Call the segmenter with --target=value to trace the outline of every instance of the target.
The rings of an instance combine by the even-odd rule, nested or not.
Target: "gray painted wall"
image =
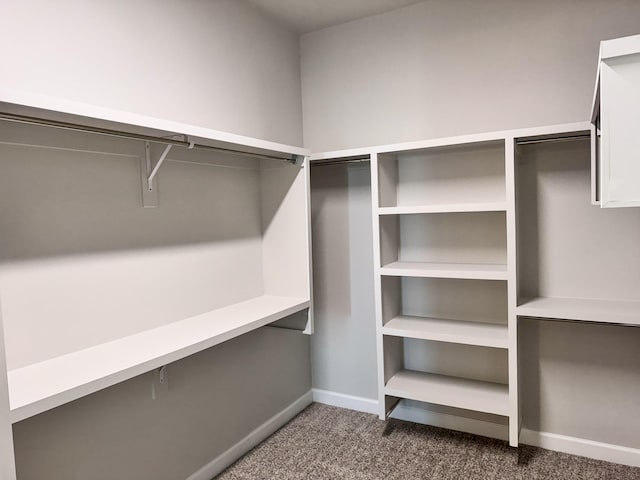
[[[299,53],[297,36],[283,28],[243,1],[231,0],[185,0],[181,1],[125,0],[103,1],[63,0],[55,2],[44,0],[4,0],[0,6],[0,56],[3,62],[0,86],[52,95],[88,103],[294,145],[301,145],[301,119]]]
[[[4,59],[0,86],[38,92],[291,144],[302,143],[298,38],[245,4],[234,0],[159,2],[149,0],[98,2],[29,0],[2,2],[0,17],[0,53]],[[169,365],[169,393],[163,398],[151,401],[151,374],[144,375],[14,425],[18,479],[92,480],[96,479],[173,480],[189,476],[311,389],[309,336],[286,330],[263,329]],[[147,305],[156,313],[139,318],[160,320],[184,309],[205,310],[210,298],[204,285],[212,279],[206,263],[190,260],[191,253],[204,253],[213,243],[225,248],[208,205],[216,189],[210,188],[215,168],[168,162],[159,177],[160,208],[146,212],[141,208],[137,160],[130,156],[104,157],[56,152],[57,174],[39,177],[47,184],[28,200],[32,206],[53,194],[45,224],[53,227],[51,242],[43,241],[28,256],[44,264],[51,257],[89,268],[93,257],[125,254],[130,262],[143,262],[158,254],[165,259],[150,265],[149,283],[159,280],[155,269],[173,263],[178,271],[191,270],[194,276],[177,275],[170,280],[192,282],[179,299],[164,291]],[[20,247],[20,235],[37,223],[38,208],[28,210],[31,216],[15,215],[5,208],[1,217],[4,245]],[[235,224],[233,232],[249,242],[260,230],[258,209]],[[31,175],[28,169],[56,167],[30,157],[35,149],[21,149],[25,167],[5,165],[13,175]],[[134,293],[144,282],[143,268],[113,287]],[[235,285],[245,293],[256,285]],[[228,278],[219,291],[223,297],[229,283]],[[124,320],[117,328],[129,328],[133,325]],[[11,190],[3,188],[4,206]],[[238,233],[248,221],[253,227]]]
[[[587,120],[593,92],[599,40],[639,33],[640,3],[632,1],[557,1],[519,2],[496,0],[482,2],[433,0],[404,9],[307,34],[301,40],[305,145],[316,151],[329,150],[511,128]],[[640,329],[546,322],[523,321],[521,336],[523,424],[526,428],[638,448],[640,423],[636,403],[640,374],[637,349]],[[314,387],[375,399],[374,354],[358,340],[374,336],[374,315],[365,308],[374,296],[369,267],[354,270],[346,253],[353,244],[369,251],[372,231],[364,228],[344,230],[347,225],[364,221],[355,215],[367,215],[368,196],[352,196],[363,204],[351,204],[351,194],[338,188],[355,188],[340,170],[332,180],[329,168],[313,170],[314,254],[316,285],[330,285],[332,289],[317,297],[317,331],[322,333],[314,340]],[[352,339],[350,355],[336,355],[330,346],[343,345],[344,334]],[[352,358],[368,358],[371,364],[357,371]],[[337,205],[341,205],[335,224],[327,220]],[[348,295],[355,284],[359,286],[358,296]],[[367,185],[357,184],[356,193]]]
[[[235,339],[170,365],[168,369],[169,393],[155,400],[151,399],[151,374],[146,374],[18,423],[14,427],[18,480],[182,480],[201,468],[308,391],[310,387],[309,338],[295,331],[267,327]]]
[[[638,33],[640,21],[640,3],[634,0],[544,0],[534,1],[492,0],[479,2],[474,0],[431,0],[410,7],[307,34],[301,38],[304,127],[305,146],[315,151],[322,151],[454,135],[587,120],[592,99],[600,40]]]
[[[311,199],[312,217],[315,332],[311,344],[314,388],[367,398],[377,398],[376,375],[376,341],[374,323],[373,260],[370,173],[367,163],[357,166],[340,165],[313,167],[311,171],[312,194]]]

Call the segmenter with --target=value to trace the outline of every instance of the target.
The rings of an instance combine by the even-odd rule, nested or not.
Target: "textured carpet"
[[[376,416],[318,404],[313,404],[273,435],[218,476],[216,480],[327,479],[385,480],[390,479],[520,480],[539,479],[570,480],[640,480],[640,468],[629,467],[526,446],[514,450],[504,442],[467,434],[395,420],[381,422]]]

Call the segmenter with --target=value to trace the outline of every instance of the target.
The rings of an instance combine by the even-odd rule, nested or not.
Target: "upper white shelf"
[[[479,202],[477,203],[464,203],[442,204],[432,204],[412,206],[378,207],[378,215],[394,215],[417,214],[444,213],[488,212],[506,211],[507,207],[505,202]]]
[[[365,157],[378,154],[405,152],[435,148],[486,142],[493,142],[513,138],[522,138],[587,131],[590,129],[590,122],[581,122],[549,125],[465,135],[391,144],[387,144],[365,147],[312,153],[309,157],[311,163],[331,160],[346,159],[358,157]]]
[[[640,301],[620,301],[570,298],[546,297],[539,297],[522,301],[516,310],[517,315],[524,316],[564,320],[575,320],[592,322],[634,325],[640,325]]]
[[[385,394],[392,396],[436,404],[506,416],[509,408],[508,393],[508,386],[506,385],[435,374],[406,370],[401,370],[390,378],[385,387]]]
[[[102,344],[8,372],[11,419],[14,423],[180,359],[208,348],[268,324],[309,307],[309,299],[271,296],[262,296],[114,341]]]
[[[468,279],[501,280],[507,280],[507,266],[500,264],[478,264],[444,263],[408,262],[401,262],[397,261],[384,265],[380,270],[381,275],[396,276]]]
[[[4,113],[21,114],[43,119],[61,121],[95,127],[116,129],[127,132],[161,137],[176,134],[189,136],[189,140],[199,144],[257,154],[283,154],[309,156],[309,150],[302,148],[182,123],[137,114],[50,96],[4,88],[0,88],[0,111]]]
[[[382,334],[387,335],[461,344],[501,348],[508,348],[508,333],[506,324],[493,324],[480,322],[409,316],[401,315],[390,320],[382,327]]]

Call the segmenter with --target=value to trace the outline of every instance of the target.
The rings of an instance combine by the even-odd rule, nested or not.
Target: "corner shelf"
[[[50,409],[201,351],[268,324],[309,307],[309,299],[264,295],[134,335],[74,352],[8,372],[11,422],[15,423]]]
[[[383,207],[378,208],[378,215],[394,215],[417,214],[440,213],[455,213],[478,212],[493,212],[506,211],[507,207],[505,202],[480,202],[476,203],[426,204],[425,205],[405,206]]]
[[[382,334],[385,335],[471,345],[508,349],[508,332],[506,324],[494,324],[470,321],[444,319],[401,315],[389,320],[382,328]]]
[[[610,323],[640,326],[640,301],[623,301],[592,299],[549,297],[539,297],[523,300],[516,310],[517,315],[522,316],[566,320],[572,320],[589,322]]]
[[[496,383],[465,379],[456,377],[406,370],[400,370],[389,379],[384,389],[386,395],[459,408],[505,416],[509,415],[509,403],[508,386]]]
[[[507,280],[508,274],[506,265],[498,264],[479,264],[445,263],[409,262],[396,261],[385,265],[380,268],[380,275],[397,276],[469,279],[494,280]]]

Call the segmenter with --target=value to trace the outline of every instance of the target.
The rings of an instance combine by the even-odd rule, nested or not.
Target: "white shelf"
[[[634,325],[640,325],[640,302],[632,301],[620,301],[549,297],[539,297],[522,301],[516,310],[517,315],[524,316],[566,320],[575,320],[592,322]]]
[[[441,213],[454,213],[477,212],[485,212],[506,211],[506,203],[502,202],[481,202],[479,203],[464,203],[442,204],[434,204],[411,206],[379,207],[378,210],[378,215],[393,215],[416,214]]]
[[[386,323],[382,329],[382,334],[387,335],[462,344],[500,348],[508,348],[508,335],[507,326],[502,324],[492,324],[479,322],[410,316],[397,316]]]
[[[507,269],[506,265],[496,264],[429,263],[423,262],[393,262],[381,267],[380,271],[381,275],[395,276],[442,278],[474,279],[497,280],[507,280]]]
[[[192,317],[161,327],[58,357],[50,360],[13,370],[8,373],[11,419],[14,423],[180,359],[241,335],[309,307],[309,299],[271,296],[263,296]]]
[[[307,149],[197,126],[128,112],[35,93],[4,88],[0,88],[0,110],[9,113],[27,114],[35,117],[109,128],[120,127],[129,131],[157,136],[168,133],[182,134],[199,143],[216,147],[233,149],[250,153],[282,153],[305,156],[311,153]]]
[[[500,384],[407,370],[401,370],[390,378],[385,387],[385,394],[396,397],[436,404],[506,416],[509,415],[508,386]]]

